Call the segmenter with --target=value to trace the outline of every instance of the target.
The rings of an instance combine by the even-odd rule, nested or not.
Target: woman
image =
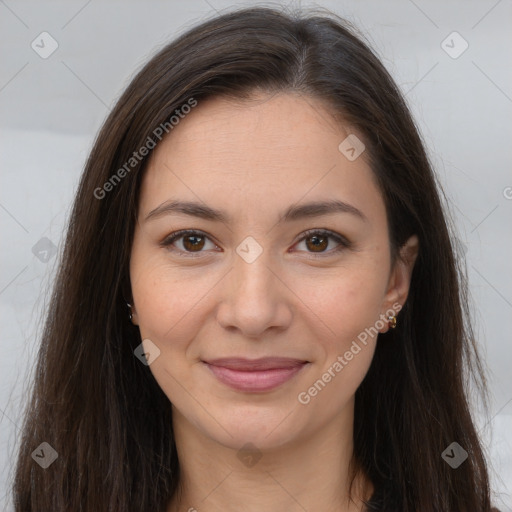
[[[135,77],[106,120],[89,157],[75,201],[38,360],[36,380],[17,463],[14,492],[16,510],[159,511],[165,512],[234,510],[255,511],[491,511],[487,468],[468,405],[465,376],[472,371],[485,396],[485,381],[467,317],[464,282],[459,273],[433,172],[410,114],[394,82],[374,54],[344,21],[333,16],[292,16],[265,7],[228,13],[194,28],[161,50]]]

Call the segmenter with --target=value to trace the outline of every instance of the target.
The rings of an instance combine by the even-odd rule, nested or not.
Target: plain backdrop
[[[1,241],[0,298],[1,351],[0,366],[0,510],[12,510],[8,493],[23,405],[38,348],[41,321],[55,271],[56,255],[63,241],[63,230],[78,180],[94,137],[106,115],[137,69],[160,47],[195,24],[220,12],[256,2],[231,3],[219,0],[167,1],[28,1],[0,0],[0,137],[1,161],[0,216]],[[474,320],[480,348],[488,369],[492,395],[491,416],[475,416],[490,459],[495,503],[504,510],[512,510],[512,346],[509,328],[512,315],[511,236],[512,205],[511,138],[512,88],[512,6],[510,0],[451,1],[369,0],[365,1],[324,1],[317,4],[302,2],[302,7],[323,6],[355,23],[366,36],[406,96],[446,194],[457,230],[457,245],[467,264]]]

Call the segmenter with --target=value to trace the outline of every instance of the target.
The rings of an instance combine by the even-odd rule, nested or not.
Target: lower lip
[[[255,371],[240,371],[212,365],[205,363],[219,381],[236,390],[248,392],[262,392],[274,389],[288,381],[296,374],[302,370],[308,363],[303,364],[289,368],[283,368]]]

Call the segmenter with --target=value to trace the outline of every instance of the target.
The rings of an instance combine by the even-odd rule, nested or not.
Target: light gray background
[[[196,23],[233,6],[252,5],[256,2],[231,3],[217,0],[125,2],[103,1],[26,1],[0,0],[1,71],[0,76],[1,155],[0,226],[2,241],[0,283],[0,316],[2,357],[0,361],[0,509],[12,510],[7,494],[21,417],[21,408],[38,347],[40,323],[55,269],[55,255],[46,264],[31,250],[40,239],[47,236],[59,249],[63,241],[62,232],[82,167],[98,128],[132,75],[156,49]],[[511,145],[512,79],[512,9],[511,0],[451,1],[402,0],[368,1],[325,1],[318,3],[354,22],[367,36],[407,97],[429,150],[433,162],[449,198],[462,253],[467,259],[476,331],[488,368],[493,399],[490,417],[476,415],[491,461],[495,505],[512,511],[512,344],[509,330],[512,308],[512,279],[510,270],[512,202]],[[49,32],[60,46],[48,59],[42,59],[30,46],[43,30]],[[464,53],[454,60],[440,44],[455,30],[470,44]],[[461,41],[454,40],[454,51],[461,48]]]

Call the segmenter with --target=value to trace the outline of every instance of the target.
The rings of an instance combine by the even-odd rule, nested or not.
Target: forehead
[[[278,169],[279,164],[303,160],[318,160],[318,152],[323,152],[330,146],[329,153],[336,154],[340,138],[347,135],[345,126],[335,122],[323,103],[314,98],[292,93],[268,94],[260,93],[247,100],[218,97],[199,101],[197,107],[189,114],[183,117],[167,138],[156,148],[155,156],[165,153],[174,153],[191,162],[209,155],[216,161],[232,159],[234,165],[241,161],[258,158],[257,164],[267,164],[261,171]]]
[[[350,127],[334,120],[325,104],[312,97],[288,93],[274,94],[257,94],[249,100],[236,100],[221,97],[198,101],[198,105],[175,126],[170,134],[160,142],[153,151],[142,185],[141,210],[146,212],[170,196],[198,200],[224,208],[231,205],[248,210],[266,205],[270,207],[274,202],[280,211],[283,205],[300,201],[302,197],[309,200],[334,198],[350,199],[361,207],[366,203],[373,201],[382,214],[383,203],[364,153],[352,162],[340,151],[339,146],[353,131]]]

